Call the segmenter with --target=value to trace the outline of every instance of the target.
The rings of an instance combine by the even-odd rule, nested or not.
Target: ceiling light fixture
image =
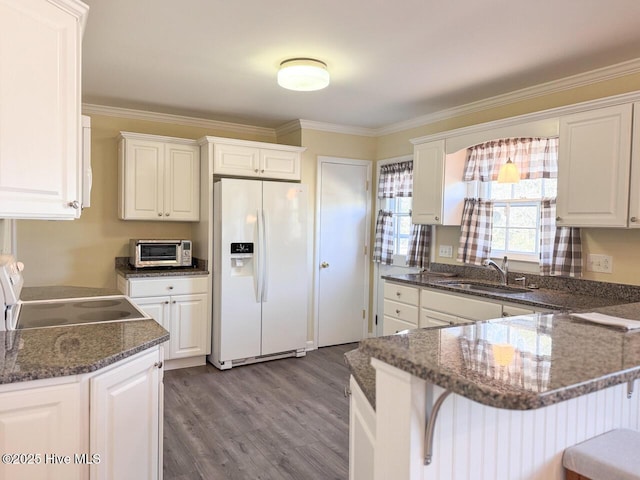
[[[325,63],[316,59],[306,58],[293,58],[283,61],[280,65],[277,80],[279,85],[284,88],[291,90],[302,91],[313,91],[322,89],[328,86],[330,82],[330,76]]]
[[[507,162],[501,166],[498,174],[497,183],[518,183],[520,179],[520,173],[518,167],[509,158]]]

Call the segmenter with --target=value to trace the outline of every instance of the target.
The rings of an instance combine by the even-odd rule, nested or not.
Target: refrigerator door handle
[[[254,254],[254,270],[253,272],[254,288],[256,296],[256,303],[260,303],[262,301],[263,275],[263,270],[262,265],[264,253],[262,249],[263,227],[261,212],[257,210],[256,215],[256,246]]]
[[[269,247],[268,243],[269,235],[269,227],[267,215],[263,209],[262,213],[263,235],[262,243],[263,251],[263,258],[262,281],[262,295],[261,297],[263,302],[267,302],[268,284],[269,262]]]

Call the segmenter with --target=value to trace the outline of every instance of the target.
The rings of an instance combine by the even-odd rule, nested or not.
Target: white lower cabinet
[[[376,434],[376,421],[375,412],[355,380],[352,375],[350,378],[350,389],[351,393],[350,397],[349,438],[349,480],[373,480],[374,476],[374,453]]]
[[[165,351],[165,359],[169,361],[167,365],[168,369],[205,363],[205,357],[210,351],[210,308],[208,291],[208,277],[203,276],[183,277],[133,278],[127,280],[119,276],[118,285],[119,290],[129,296],[133,302],[171,333],[168,347]],[[184,363],[186,359],[192,359],[194,363]],[[178,359],[182,362],[172,362]]]
[[[0,464],[0,479],[25,480],[147,479],[154,480],[162,478],[162,419],[163,377],[161,348],[157,346],[92,373],[67,377],[20,382],[0,386],[0,451],[7,455]]]
[[[384,306],[383,335],[388,335],[397,333],[404,330],[418,328],[419,306],[419,289],[416,287],[412,287],[389,282],[385,282],[384,293]]]
[[[4,458],[0,465],[0,478],[17,480],[48,479],[87,479],[88,466],[73,464],[69,465],[54,463],[49,455],[55,455],[59,458],[69,456],[74,460],[74,454],[80,454],[86,451],[86,441],[82,430],[86,423],[83,413],[88,410],[81,405],[82,385],[75,382],[59,385],[25,388],[38,382],[25,382],[3,386],[0,394],[0,451],[5,455],[9,455],[9,463]],[[4,391],[10,388],[20,389],[13,391]]]
[[[160,441],[161,397],[162,369],[158,368],[161,361],[159,351],[155,349],[121,366],[95,376],[90,380],[91,394],[90,423],[90,454],[100,454],[100,462],[90,465],[91,480],[123,479],[154,480],[158,478],[162,468],[160,464]]]

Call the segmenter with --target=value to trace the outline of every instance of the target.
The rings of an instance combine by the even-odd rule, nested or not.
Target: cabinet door
[[[199,221],[199,179],[200,171],[199,148],[195,146],[175,144],[167,144],[165,152],[164,187],[164,219],[176,221]]]
[[[81,35],[80,19],[86,12],[86,7],[79,2],[65,2],[64,8],[51,1],[3,0],[0,4],[0,31],[2,35],[0,53],[0,185],[0,218],[30,218],[71,219],[80,217],[81,187],[80,89]]]
[[[634,228],[640,228],[640,103],[633,104],[633,122],[631,172],[630,192],[629,211],[629,227]]]
[[[500,318],[502,314],[502,304],[481,300],[468,295],[456,295],[428,289],[423,289],[421,293],[420,305],[433,310],[455,316],[460,317],[459,321],[464,322],[468,320],[484,320]]]
[[[87,466],[81,464],[57,465],[45,464],[45,455],[54,454],[58,456],[69,455],[73,463],[74,454],[80,455],[87,452],[89,446],[82,444],[81,426],[86,426],[86,419],[79,418],[81,412],[86,411],[80,404],[81,394],[78,383],[9,392],[3,392],[0,397],[0,452],[11,454],[40,454],[41,464],[10,464],[0,463],[0,479],[56,479],[61,480],[86,478]]]
[[[369,403],[366,397],[354,379],[350,376],[350,386],[351,394],[350,398],[349,439],[349,480],[373,480],[374,476],[373,468],[374,460],[376,421],[375,412]]]
[[[301,180],[300,159],[300,154],[296,152],[262,149],[260,149],[260,173],[262,177],[290,180]]]
[[[158,220],[164,217],[163,205],[164,165],[164,144],[161,142],[127,139],[120,144],[121,198],[121,205],[120,218],[131,220]]]
[[[245,176],[258,176],[260,171],[260,166],[259,149],[254,147],[249,147],[237,145],[216,144],[214,146],[214,156],[213,175],[220,175]]]
[[[171,328],[169,329],[171,336],[169,343],[170,358],[173,359],[207,354],[207,345],[210,340],[207,336],[207,324],[209,316],[207,314],[207,294],[198,294],[194,295],[171,296],[171,316],[170,318]]]
[[[170,327],[169,317],[170,315],[170,302],[171,300],[169,296],[163,296],[159,297],[149,297],[131,298],[132,301],[164,328],[169,331]]]
[[[631,144],[631,124],[632,106],[629,104],[588,111],[566,116],[560,118],[559,154],[558,163],[557,224],[561,226],[605,227],[623,227],[627,225]]]
[[[442,224],[443,208],[443,196],[445,149],[445,141],[441,140],[422,144],[415,146],[414,151],[412,222],[418,224]]]
[[[159,450],[162,444],[160,440],[160,403],[162,383],[162,369],[157,367],[161,359],[158,348],[139,355],[119,366],[96,376],[91,379],[90,420],[90,452],[101,453],[101,462],[90,466],[90,475],[92,480],[123,479],[140,479],[153,480],[159,478]]]

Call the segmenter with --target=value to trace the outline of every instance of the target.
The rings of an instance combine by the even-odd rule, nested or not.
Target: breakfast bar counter
[[[629,330],[590,322],[566,313],[526,315],[464,325],[411,330],[394,335],[363,340],[358,350],[347,354],[346,359],[364,396],[375,409],[375,421],[370,430],[375,432],[371,458],[376,478],[489,480],[495,478],[560,480],[564,478],[560,457],[565,448],[615,428],[640,429],[640,396],[635,387],[640,374],[640,329]],[[624,319],[640,320],[640,302],[593,309],[588,311]],[[365,369],[369,357],[372,370]]]

